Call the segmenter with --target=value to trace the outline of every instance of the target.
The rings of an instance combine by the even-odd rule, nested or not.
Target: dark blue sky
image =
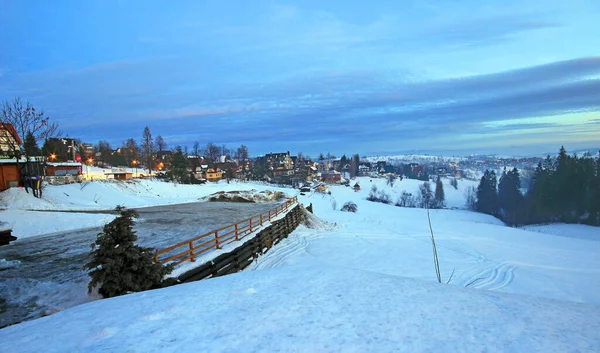
[[[146,124],[155,135],[162,135],[170,146],[212,142],[233,147],[245,143],[254,155],[274,151],[378,154],[407,152],[452,153],[502,153],[525,154],[553,151],[563,144],[570,149],[600,146],[600,1],[384,1],[355,3],[351,1],[196,1],[4,1],[0,7],[0,100],[23,96],[57,120],[66,134],[94,143],[105,138],[116,146],[131,136],[139,140]]]

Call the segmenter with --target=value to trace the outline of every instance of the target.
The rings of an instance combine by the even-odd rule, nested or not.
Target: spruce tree
[[[515,225],[520,223],[519,211],[522,207],[523,197],[520,190],[520,176],[517,168],[514,169],[507,172],[505,168],[503,172],[498,185],[498,204],[500,212],[499,213],[504,221],[510,225]]]
[[[23,142],[23,147],[25,151],[26,156],[30,157],[35,156],[39,156],[41,152],[41,151],[38,145],[35,137],[32,133],[31,131],[28,131]]]
[[[190,178],[187,171],[188,165],[187,159],[183,152],[181,146],[177,146],[175,152],[172,157],[171,165],[168,172],[170,177],[177,181],[181,183],[188,183]]]
[[[498,212],[497,197],[497,181],[496,176],[494,171],[486,170],[483,176],[477,189],[477,198],[476,211],[496,216]]]
[[[98,288],[98,292],[105,298],[113,297],[133,292],[137,292],[149,289],[161,283],[164,276],[172,271],[172,265],[164,266],[154,261],[152,248],[147,248],[136,245],[137,235],[133,229],[134,219],[138,215],[135,211],[117,207],[116,209],[121,215],[104,226],[103,232],[99,234],[92,248],[91,260],[85,265],[85,269],[91,270],[89,274],[91,279],[87,289],[91,292],[94,288]]]
[[[444,208],[445,206],[445,193],[443,188],[443,184],[440,178],[438,177],[436,184],[435,193],[435,208]]]

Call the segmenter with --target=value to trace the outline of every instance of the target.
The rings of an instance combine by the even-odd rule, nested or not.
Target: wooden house
[[[83,180],[82,168],[82,164],[77,162],[47,162],[46,165],[46,175],[45,180],[50,184],[67,184],[79,182]]]

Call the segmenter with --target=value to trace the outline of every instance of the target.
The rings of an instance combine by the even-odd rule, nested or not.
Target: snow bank
[[[170,351],[198,351],[219,352],[252,351],[298,351],[399,352],[440,351],[448,352],[485,351],[535,352],[600,351],[600,310],[598,306],[554,301],[535,298],[469,290],[370,272],[320,266],[290,266],[274,270],[244,273],[85,304],[47,317],[0,329],[0,350],[8,352],[127,351],[159,352]]]
[[[201,185],[185,185],[146,179],[133,179],[124,181],[112,180],[100,180],[78,184],[47,186],[44,190],[43,199],[37,199],[31,194],[27,194],[23,188],[12,188],[0,194],[0,206],[10,209],[35,210],[110,210],[120,205],[132,208],[154,206],[198,201],[202,198],[219,191],[249,191],[254,189],[258,192],[268,190],[278,190],[265,185],[236,182],[229,184],[223,181]],[[288,189],[280,189],[288,192],[294,190]]]

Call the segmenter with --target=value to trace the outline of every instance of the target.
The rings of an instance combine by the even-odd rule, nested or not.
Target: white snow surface
[[[355,193],[351,187],[330,186],[331,195],[311,193],[298,197],[302,204],[312,203],[315,215],[328,223],[312,222],[313,228],[300,227],[241,273],[172,287],[83,304],[40,319],[0,329],[0,351],[21,352],[41,351],[48,352],[85,351],[196,352],[274,351],[299,352],[345,351],[408,352],[434,351],[451,352],[600,352],[600,241],[590,239],[597,228],[574,225],[531,226],[527,229],[508,227],[493,217],[464,210],[431,210],[431,220],[437,243],[442,277],[445,284],[436,283],[426,211],[370,202],[365,199],[372,183],[396,197],[403,189],[415,192],[421,182],[406,179],[390,187],[381,179],[359,178],[362,190]],[[458,191],[445,184],[449,207],[463,207],[462,192],[470,183],[460,181]],[[358,204],[357,214],[338,211],[346,200]]]
[[[600,350],[600,308],[595,306],[466,289],[449,285],[441,285],[368,271],[346,269],[315,263],[239,274],[85,304],[53,315],[0,330],[0,350],[4,352],[72,352],[78,351],[143,352],[365,352],[417,352],[430,351],[453,352],[557,352],[580,351],[591,352]]]

